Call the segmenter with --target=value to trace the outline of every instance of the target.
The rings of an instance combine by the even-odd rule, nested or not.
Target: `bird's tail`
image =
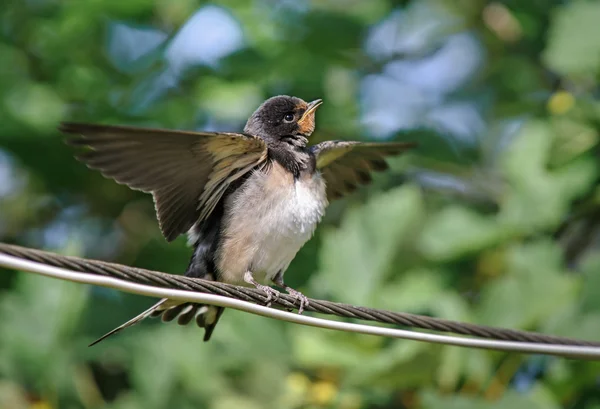
[[[90,347],[109,337],[110,336],[115,334],[124,329],[134,325],[140,322],[144,319],[150,316],[154,313],[167,303],[168,299],[161,299],[161,300],[140,314],[112,330],[99,338],[93,342],[89,345]]]
[[[204,342],[209,341],[213,331],[224,309],[223,307],[186,302],[187,303],[178,304],[156,309],[150,313],[151,318],[161,316],[162,322],[169,322],[176,318],[179,325],[187,325],[191,320],[195,318],[196,324],[201,328],[205,328]]]
[[[112,330],[96,340],[88,346],[92,346],[124,329],[134,325],[149,317],[156,317],[161,316],[163,322],[169,322],[178,317],[177,322],[181,325],[187,325],[194,317],[198,326],[205,329],[204,341],[208,341],[224,309],[221,307],[186,302],[182,303],[164,298],[140,314]]]

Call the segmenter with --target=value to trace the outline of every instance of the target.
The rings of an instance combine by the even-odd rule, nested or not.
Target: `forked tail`
[[[220,317],[223,312],[224,308],[215,306],[191,303],[187,302],[182,303],[164,298],[140,314],[112,330],[96,340],[89,345],[90,347],[126,328],[130,327],[149,317],[156,317],[161,316],[163,322],[169,322],[176,318],[179,325],[187,325],[194,317],[198,326],[205,329],[204,341],[208,341]]]
[[[166,298],[161,300],[140,314],[112,330],[99,338],[90,344],[89,343],[89,348],[110,336],[124,329],[134,325],[140,322],[144,319],[150,316],[160,307],[168,301]]]

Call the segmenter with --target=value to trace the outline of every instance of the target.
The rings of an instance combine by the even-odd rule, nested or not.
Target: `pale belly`
[[[216,256],[219,280],[233,284],[244,285],[243,277],[246,271],[251,271],[256,280],[268,284],[278,272],[285,271],[299,250],[311,237],[326,208],[327,204],[324,181],[319,173],[302,177],[296,180],[278,164],[274,164],[267,172],[254,172],[242,187],[227,199],[220,248]]]

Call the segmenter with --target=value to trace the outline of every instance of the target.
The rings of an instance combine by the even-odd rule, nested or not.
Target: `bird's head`
[[[306,146],[309,137],[315,129],[315,111],[322,102],[322,100],[318,99],[309,103],[299,98],[288,96],[275,96],[265,101],[252,115],[247,122],[243,132],[261,137],[268,140],[288,142],[297,146]]]

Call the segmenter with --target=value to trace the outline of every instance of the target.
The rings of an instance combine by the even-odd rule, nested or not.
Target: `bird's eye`
[[[284,117],[284,121],[290,123],[288,122],[292,122],[294,119],[294,115],[291,113],[286,113]]]

